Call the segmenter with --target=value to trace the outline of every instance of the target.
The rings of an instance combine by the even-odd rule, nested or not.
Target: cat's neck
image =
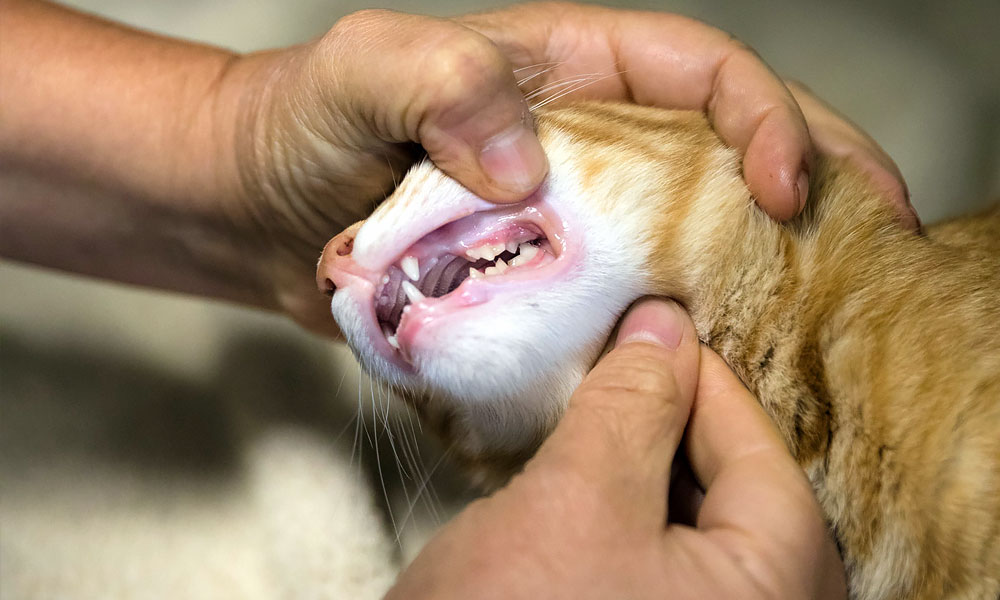
[[[682,258],[676,264],[659,266],[656,271],[670,274],[657,284],[656,293],[677,297],[688,307],[702,340],[725,358],[769,412],[794,453],[804,462],[825,451],[831,415],[826,369],[826,350],[839,338],[838,318],[852,293],[878,275],[870,268],[874,261],[883,269],[891,269],[892,252],[885,252],[894,235],[885,235],[886,227],[893,227],[891,216],[859,176],[849,174],[844,178],[822,165],[814,179],[811,208],[790,224],[778,225],[756,208],[741,181],[714,181],[691,205],[685,219]],[[833,202],[845,202],[830,187],[851,187],[847,205],[834,207]]]

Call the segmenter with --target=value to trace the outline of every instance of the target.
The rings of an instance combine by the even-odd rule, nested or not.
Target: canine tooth
[[[425,297],[418,288],[408,281],[403,281],[401,284],[403,291],[412,303],[416,303],[425,299]]]
[[[511,253],[512,254],[516,253],[518,248],[518,244],[516,242],[512,241],[508,241],[505,246],[506,251]]]
[[[487,267],[484,271],[484,275],[488,277],[491,276],[500,274],[500,272],[497,267],[494,267],[490,266],[492,267]]]
[[[396,349],[399,350],[400,348],[397,337],[396,335],[391,335],[386,338],[389,344]]]
[[[497,258],[495,266],[499,274],[503,274],[508,268],[508,265],[501,258]]]
[[[473,267],[469,267],[469,278],[474,279],[480,279],[484,277],[484,274]]]
[[[538,247],[528,243],[522,243],[519,247],[519,256],[524,258],[525,262],[529,260],[535,256],[539,251]]]
[[[408,278],[414,281],[418,280],[420,276],[418,259],[413,256],[405,256],[400,262],[401,268]]]

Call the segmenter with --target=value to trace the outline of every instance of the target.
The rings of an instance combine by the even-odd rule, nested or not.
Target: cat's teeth
[[[501,258],[497,258],[495,266],[499,274],[503,274],[509,268],[507,264]]]
[[[416,303],[425,299],[425,297],[416,286],[415,286],[409,281],[402,281],[401,286],[405,294],[412,303]]]
[[[474,248],[467,249],[465,253],[470,259],[475,260],[484,259],[492,262],[495,258],[506,250],[512,253],[516,252],[518,245],[514,242],[506,242],[508,243],[487,244]]]
[[[500,272],[497,267],[496,267],[490,266],[492,267],[487,267],[484,271],[484,275],[488,277],[491,276],[500,274]]]
[[[480,258],[490,261],[494,260],[497,254],[494,246],[490,245],[484,245],[478,249]]]
[[[386,325],[382,325],[382,331],[384,336],[389,344],[398,350],[399,346],[397,336],[391,333],[389,327]]]
[[[390,280],[390,278],[388,274],[386,274],[382,276],[381,282],[383,285],[387,284]]]
[[[474,260],[484,259],[492,261],[498,253],[493,245],[485,244],[475,248],[466,249],[466,255],[470,258]],[[503,247],[501,245],[501,253]]]
[[[536,256],[539,250],[537,247],[527,243],[522,243],[518,248],[519,254],[509,261],[509,266],[513,267],[517,267],[527,263]]]
[[[417,258],[413,256],[405,256],[400,262],[400,267],[410,280],[417,281],[420,275],[419,268],[419,263]]]
[[[469,267],[469,278],[474,279],[480,279],[484,277],[484,274],[473,267]]]

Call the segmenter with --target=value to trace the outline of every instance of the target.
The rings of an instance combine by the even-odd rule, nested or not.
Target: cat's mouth
[[[563,251],[561,231],[557,231],[552,219],[536,204],[473,214],[449,223],[427,234],[407,249],[382,273],[373,301],[375,317],[386,342],[409,363],[412,344],[425,325],[444,315],[489,302],[500,292],[516,292],[518,287],[535,282],[546,275],[546,266],[554,262]]]
[[[412,369],[414,348],[423,331],[441,319],[456,319],[475,307],[488,308],[488,303],[543,285],[551,285],[552,278],[563,270],[568,249],[565,237],[567,226],[547,203],[537,198],[511,206],[494,207],[458,217],[428,232],[393,257],[382,256],[381,267],[363,268],[364,256],[351,257],[352,246],[342,247],[334,255],[329,245],[320,266],[320,284],[324,278],[328,287],[350,294],[369,322],[365,328],[376,351],[401,368]],[[416,236],[411,232],[395,232],[412,239]]]

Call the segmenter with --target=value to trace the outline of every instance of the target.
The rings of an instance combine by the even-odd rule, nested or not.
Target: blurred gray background
[[[185,597],[212,597],[179,583],[214,561],[253,567],[260,559],[248,551],[256,534],[230,535],[246,525],[245,498],[253,498],[252,462],[240,453],[245,438],[276,427],[312,432],[317,440],[352,438],[351,421],[360,386],[356,367],[343,348],[304,333],[280,317],[218,303],[102,283],[4,262],[0,267],[0,485],[0,578],[4,597],[45,596],[52,580],[72,582],[75,597],[107,597],[107,588],[87,589],[79,557],[89,556],[113,572],[128,561],[129,552],[109,551],[108,538],[134,545],[136,555],[158,547],[175,554],[186,548],[201,559],[183,569],[138,567],[127,576]],[[909,182],[914,204],[926,223],[982,206],[1000,190],[1000,2],[920,2],[897,0],[770,0],[743,2],[677,0],[610,4],[684,13],[723,28],[754,47],[780,74],[802,81],[865,128],[894,157]],[[75,6],[159,32],[247,51],[301,42],[325,32],[340,16],[372,4],[315,0],[75,0]],[[448,15],[498,6],[499,2],[401,0],[376,6],[411,12]],[[350,452],[351,439],[319,447],[318,453]],[[203,514],[204,498],[218,498],[218,510]],[[115,518],[125,513],[145,515],[142,524]],[[38,507],[50,507],[43,522],[38,522]]]

